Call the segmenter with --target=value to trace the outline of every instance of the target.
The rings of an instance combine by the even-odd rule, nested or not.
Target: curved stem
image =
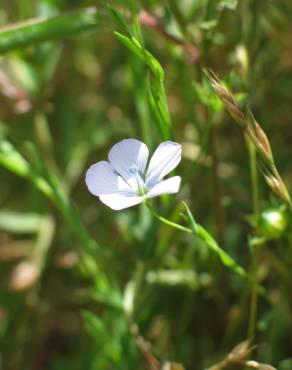
[[[169,226],[184,232],[189,234],[193,234],[194,233],[193,230],[179,224],[173,222],[163,217],[157,213],[156,212],[150,204],[145,202],[145,204],[148,208],[154,217],[160,221],[161,222]]]
[[[193,228],[189,228],[168,220],[157,213],[147,201],[145,203],[148,208],[154,217],[163,223],[171,227],[181,231],[199,238],[206,243],[206,244],[212,252],[216,253],[219,258],[224,265],[229,268],[243,277],[245,277],[246,273],[244,269],[234,261],[232,257],[221,248],[216,241],[208,232],[205,228],[200,225],[193,220],[194,226]]]

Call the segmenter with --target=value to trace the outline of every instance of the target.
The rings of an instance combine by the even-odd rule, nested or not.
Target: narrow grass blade
[[[197,224],[188,206],[187,205],[183,200],[182,203],[186,210],[187,215],[190,225],[192,229],[195,233],[199,233],[198,232]]]
[[[131,31],[121,13],[111,5],[110,10],[113,17],[123,30],[125,35],[118,32],[114,32],[115,35],[121,43],[122,43],[137,56],[149,68],[148,85],[147,90],[149,103],[156,121],[158,131],[162,140],[172,140],[171,121],[163,82],[164,78],[164,71],[158,60],[147,50],[142,43],[142,35],[136,15],[134,13],[134,23],[135,33]]]
[[[95,7],[76,12],[72,12],[48,18],[40,18],[32,19],[16,24],[14,24],[0,28],[0,53],[2,53],[32,45],[42,42],[70,37],[81,32],[94,28],[98,25],[99,13]]]
[[[2,210],[4,211],[0,211],[0,230],[4,230],[8,232],[18,234],[32,233],[37,233],[43,218],[40,214],[31,212],[18,212],[6,210]]]
[[[13,173],[21,177],[26,178],[39,190],[53,201],[53,192],[51,187],[47,181],[43,178],[38,175],[22,155],[16,150],[12,144],[7,141],[0,141],[0,165],[8,170]]]

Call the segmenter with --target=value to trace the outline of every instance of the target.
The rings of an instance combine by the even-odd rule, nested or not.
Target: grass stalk
[[[217,233],[217,237],[220,245],[223,243],[224,235],[224,209],[222,203],[222,188],[219,176],[219,164],[217,148],[216,143],[216,131],[214,125],[210,131],[210,152],[212,159],[212,166],[211,170],[213,195]]]
[[[259,254],[259,247],[255,246],[251,246],[251,259],[250,282],[250,289],[251,293],[250,302],[249,316],[248,327],[248,331],[247,336],[249,344],[252,345],[256,332],[256,325],[258,306],[258,276]],[[257,161],[257,157],[256,150],[255,146],[251,143],[249,139],[246,139],[249,157],[251,178],[252,192],[253,207],[253,211],[256,221],[255,230],[256,232],[258,224],[259,218],[259,193],[258,182]]]

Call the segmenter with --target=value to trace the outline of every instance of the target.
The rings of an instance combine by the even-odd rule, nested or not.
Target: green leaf
[[[182,202],[186,210],[187,215],[193,234],[197,236],[206,243],[206,244],[211,250],[217,254],[223,264],[227,267],[231,269],[236,272],[242,276],[245,276],[245,270],[239,265],[235,262],[233,258],[220,247],[214,238],[210,235],[208,231],[196,222],[189,208],[185,202]]]
[[[35,187],[51,199],[53,199],[53,192],[51,187],[47,181],[36,173],[35,171],[22,155],[14,148],[12,144],[5,140],[0,142],[0,165],[8,170],[13,173],[21,177],[26,178],[33,183]]]
[[[19,58],[12,58],[7,61],[8,68],[10,73],[13,78],[21,88],[25,90],[25,92],[32,96],[36,96],[39,92],[39,83],[37,74],[32,65]]]
[[[131,31],[126,21],[122,15],[118,10],[119,9],[115,8],[112,4],[107,4],[107,7],[110,13],[116,22],[127,36],[130,37],[131,37]]]
[[[184,207],[185,207],[188,219],[192,230],[196,233],[198,233],[197,224],[189,208],[185,202],[183,200],[182,203]]]
[[[235,10],[238,4],[238,0],[223,0],[219,1],[218,7],[219,9],[223,9],[226,8],[231,10]]]
[[[34,233],[38,232],[41,223],[43,219],[43,216],[39,214],[30,212],[18,212],[12,211],[6,210],[8,211],[0,211],[0,229],[8,232],[15,233]]]
[[[32,45],[42,42],[51,40],[62,39],[66,37],[70,37],[81,32],[94,28],[98,25],[99,13],[95,7],[91,7],[81,11],[68,13],[48,18],[41,18],[31,19],[18,24],[14,24],[0,28],[0,53],[2,53]]]
[[[107,335],[107,329],[104,323],[98,316],[87,310],[83,310],[82,313],[83,320],[85,321],[85,325],[87,332],[91,335],[93,339],[97,340]]]
[[[118,40],[122,43],[137,56],[141,59],[150,70],[148,90],[148,98],[150,106],[155,117],[156,118],[157,126],[161,139],[165,140],[169,140],[172,138],[171,131],[171,120],[164,88],[163,80],[164,78],[164,71],[162,67],[155,57],[148,51],[144,47],[132,33],[128,27],[126,32],[127,36],[115,31],[114,33]],[[120,25],[121,20],[117,21]],[[141,39],[142,36],[139,34]]]
[[[193,84],[196,96],[200,103],[204,105],[212,110],[216,112],[220,111],[224,109],[224,105],[216,94],[211,86],[209,81],[207,77],[203,76],[201,83],[194,81]]]
[[[202,30],[208,31],[213,30],[216,26],[217,28],[218,22],[216,19],[210,19],[212,20],[207,20],[200,23],[199,26]]]
[[[171,131],[171,121],[165,97],[164,87],[162,83],[160,83],[160,86],[155,86],[156,84],[149,81],[148,94],[148,98],[151,109],[156,119],[158,129],[160,136],[162,140],[169,140],[172,138]]]
[[[234,259],[221,248],[216,241],[209,233],[205,228],[198,224],[196,224],[197,226],[197,236],[206,243],[206,244],[211,250],[217,254],[223,264],[227,267],[228,267],[235,272],[242,276],[246,276],[246,271],[239,265],[234,261]]]
[[[156,213],[149,203],[146,203],[146,205],[150,210],[154,217],[155,217],[161,222],[169,226],[179,230],[185,233],[193,235],[199,238],[206,243],[206,244],[211,250],[217,254],[221,261],[224,265],[240,275],[245,277],[246,273],[245,270],[233,260],[234,259],[230,256],[222,249],[220,247],[214,238],[209,234],[207,230],[197,223],[195,223],[196,227],[196,231],[193,230],[184,226],[171,221],[163,217]],[[193,216],[192,218],[192,222],[194,222]]]
[[[56,182],[51,177],[49,182],[39,175],[23,156],[16,150],[12,144],[6,141],[2,141],[0,144],[0,165],[15,174],[28,180],[39,190],[53,201],[61,211],[63,215],[72,227],[75,233],[76,232],[80,239],[88,249],[96,248],[97,243],[91,239],[87,231],[84,227],[77,212],[72,206],[68,198],[61,188],[60,184]]]
[[[114,33],[117,38],[127,47],[135,54],[147,65],[154,76],[161,81],[163,81],[164,76],[164,72],[161,66],[154,56],[145,49],[142,46],[139,42],[134,36],[128,37],[116,31]]]
[[[145,49],[142,46],[137,39],[133,36],[130,38],[115,31],[114,33],[118,39],[136,55],[147,65],[151,73],[149,77],[148,93],[148,97],[151,109],[156,118],[158,129],[160,135],[163,140],[170,140],[172,135],[171,134],[171,119],[169,114],[167,102],[163,83],[164,73],[163,69],[159,63],[154,56]]]

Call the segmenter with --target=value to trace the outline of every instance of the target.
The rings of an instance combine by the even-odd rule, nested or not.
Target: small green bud
[[[267,209],[261,213],[259,222],[259,226],[260,230],[264,237],[271,239],[278,239],[283,236],[287,228],[289,220],[289,213],[286,207],[280,206],[282,207],[275,207]]]

